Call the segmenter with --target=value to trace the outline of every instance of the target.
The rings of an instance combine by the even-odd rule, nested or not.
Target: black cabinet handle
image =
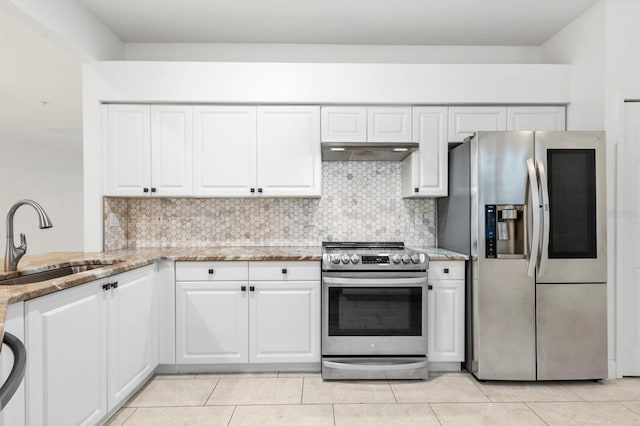
[[[263,192],[263,188],[258,188],[258,192],[261,193]]]
[[[250,286],[249,289],[252,293],[253,292],[255,291],[255,287],[254,286]]]
[[[286,274],[288,273],[287,268],[283,268],[282,270],[282,274]]]
[[[241,291],[244,291],[242,292],[246,291],[246,286],[241,286]]]
[[[414,187],[414,192],[417,193],[419,192],[419,188],[417,186],[415,189]]]
[[[434,289],[433,288],[433,286],[432,285],[428,285],[427,289],[430,290]]]
[[[149,191],[149,188],[145,188],[147,187],[143,188],[143,192],[146,193],[150,192]]]
[[[250,188],[250,193],[255,193],[255,188]]]
[[[212,275],[213,273],[214,275],[214,269],[208,269],[208,274]]]
[[[116,281],[117,282],[112,282],[110,286],[112,287],[110,288],[118,288],[118,282]]]
[[[449,268],[444,268],[444,273],[447,274],[449,273]]]
[[[152,186],[151,191],[153,193],[157,192],[157,190],[154,186],[153,188]]]
[[[111,283],[107,283],[102,285],[103,290],[106,291],[110,289],[111,285]]]

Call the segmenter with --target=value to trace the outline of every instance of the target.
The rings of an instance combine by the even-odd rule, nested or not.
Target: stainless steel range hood
[[[411,143],[359,142],[348,143],[338,142],[322,142],[322,161],[400,161],[418,149],[419,143]]]

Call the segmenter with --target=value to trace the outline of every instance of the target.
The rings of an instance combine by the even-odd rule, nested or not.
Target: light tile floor
[[[479,382],[467,373],[432,374],[428,381],[322,381],[319,374],[291,373],[265,374],[204,374],[155,377],[110,420],[110,426],[152,425],[156,426],[245,425],[347,426],[388,425],[398,426],[415,425],[640,425],[640,377],[600,382],[524,383]]]

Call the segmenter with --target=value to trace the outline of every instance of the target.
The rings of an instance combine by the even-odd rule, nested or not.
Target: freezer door
[[[543,210],[541,252],[536,279],[537,283],[591,283],[606,282],[606,199],[605,140],[603,132],[553,132],[535,132],[535,154],[542,195]]]
[[[599,379],[607,377],[607,332],[606,309],[606,283],[597,284],[537,284],[536,298],[537,338],[537,380],[560,380]]]

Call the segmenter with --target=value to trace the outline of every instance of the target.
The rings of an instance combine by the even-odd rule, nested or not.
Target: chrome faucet
[[[5,271],[16,271],[18,263],[22,257],[26,254],[27,246],[26,237],[24,233],[20,234],[21,243],[19,247],[14,246],[13,232],[14,224],[13,225],[15,211],[22,205],[29,205],[33,207],[38,214],[41,229],[51,228],[53,226],[51,221],[44,209],[36,202],[28,199],[24,199],[16,202],[8,211],[6,221],[6,239],[7,237],[6,252],[4,262],[4,267]]]

